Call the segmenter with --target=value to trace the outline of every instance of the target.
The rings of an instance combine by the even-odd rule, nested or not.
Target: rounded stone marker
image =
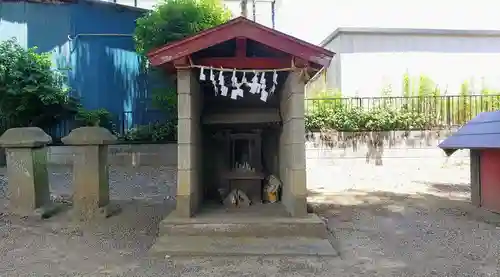
[[[36,210],[45,209],[50,203],[50,194],[48,181],[47,164],[47,150],[44,146],[51,142],[52,138],[41,129],[37,127],[26,127],[22,128],[13,128],[6,131],[0,138],[0,145],[6,149],[8,182],[9,208],[13,213],[22,216],[31,216],[36,214]]]
[[[76,219],[82,221],[90,221],[97,218],[109,216],[111,212],[109,204],[109,182],[107,161],[108,151],[108,145],[116,142],[117,138],[107,129],[100,127],[82,127],[73,130],[68,136],[62,138],[62,142],[67,145],[73,145],[75,153],[73,163],[73,181],[75,189],[73,197],[73,213]]]
[[[113,135],[108,129],[101,127],[81,127],[71,131],[69,135],[61,139],[64,144],[69,145],[103,145],[114,144],[117,140],[116,136]]]
[[[24,127],[20,128],[13,128],[6,130],[0,138],[0,146],[7,148],[31,148],[42,147],[52,142],[52,138],[47,134],[40,128],[36,127]]]

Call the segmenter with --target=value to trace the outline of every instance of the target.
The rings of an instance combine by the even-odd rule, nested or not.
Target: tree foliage
[[[50,127],[58,121],[66,117],[72,116],[76,111],[79,105],[68,96],[68,89],[64,87],[65,76],[62,72],[51,68],[52,62],[48,53],[36,54],[36,48],[25,49],[18,44],[15,39],[0,42],[0,116],[3,122],[9,122],[7,127],[26,126]]]
[[[231,18],[231,12],[222,4],[221,0],[164,0],[151,11],[136,21],[136,27],[134,37],[137,52],[143,55],[154,49],[170,43],[198,33],[204,30],[217,26],[226,22]],[[131,141],[138,141],[149,140],[156,141],[175,140],[177,119],[177,97],[174,83],[167,83],[164,77],[164,73],[150,67],[149,72],[150,76],[159,81],[154,83],[156,87],[151,89],[152,102],[153,107],[163,112],[167,118],[166,122],[137,126],[128,132],[124,139]]]
[[[230,11],[226,9],[220,0],[164,0],[150,12],[136,21],[136,26],[134,38],[136,45],[136,50],[144,55],[151,50],[171,42],[190,36],[207,29],[227,22],[231,17]]]

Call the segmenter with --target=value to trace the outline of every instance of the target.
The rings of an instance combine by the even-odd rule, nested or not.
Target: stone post
[[[0,138],[0,145],[6,149],[8,184],[9,209],[15,214],[22,216],[27,216],[36,215],[35,210],[41,208],[46,207],[50,202],[50,194],[47,169],[47,150],[45,146],[52,141],[52,138],[41,129],[36,127],[28,127],[24,128],[13,128],[6,131]]]
[[[180,70],[177,72],[178,122],[178,169],[177,184],[176,215],[179,217],[192,217],[198,210],[200,206],[203,193],[203,189],[200,185],[201,173],[201,151],[200,112],[201,99],[199,93],[199,86],[198,81],[194,74],[191,70]]]
[[[480,168],[481,152],[477,150],[470,150],[470,165],[471,187],[471,204],[477,207],[481,207],[481,185],[480,172],[481,172]]]
[[[299,217],[307,215],[307,189],[305,143],[305,121],[304,116],[305,112],[304,101],[304,88],[305,84],[301,76],[300,72],[295,71],[290,73],[285,84],[281,98],[280,109],[283,121],[282,133],[280,139],[280,177],[283,183],[283,202],[290,215],[294,217]]]
[[[116,142],[116,137],[110,133],[110,131],[101,127],[82,127],[73,130],[68,136],[62,138],[62,142],[67,145],[72,145],[75,149],[73,164],[73,180],[75,189],[73,197],[73,206],[75,219],[83,221],[93,220],[96,217],[106,217],[110,215],[109,204],[109,182],[107,158],[108,154],[108,145]]]

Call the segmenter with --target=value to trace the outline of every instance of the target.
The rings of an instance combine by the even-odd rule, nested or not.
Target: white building
[[[321,76],[309,86],[309,90],[323,87],[341,90],[343,95],[380,96],[380,90],[392,85],[393,95],[401,91],[403,75],[407,72],[415,78],[425,75],[435,81],[442,92],[447,89],[448,94],[457,94],[461,84],[466,81],[471,82],[473,92],[480,90],[482,86],[492,89],[500,89],[499,76],[496,72],[500,65],[500,23],[497,12],[500,8],[500,1],[490,0],[477,0],[461,5],[452,0],[423,0],[417,1],[383,0],[374,1],[358,0],[308,0],[316,5],[309,8],[309,21],[314,18],[315,26],[304,38],[317,43],[338,53],[326,75]],[[298,17],[300,11],[304,11],[296,1],[288,1],[281,10],[288,14],[293,10]],[[286,21],[280,17],[278,28],[283,24],[287,24],[286,31],[292,33],[299,28],[300,22]],[[326,79],[327,84],[320,83]]]
[[[321,88],[321,83],[325,81],[324,88],[341,91],[343,96],[375,97],[381,96],[381,90],[392,87],[392,95],[401,95],[403,86],[403,78],[406,73],[417,80],[420,76],[426,76],[433,80],[443,93],[452,94],[458,94],[463,83],[468,82],[472,93],[479,92],[482,88],[495,89],[500,89],[500,31],[472,30],[405,29],[383,28],[339,28],[325,39],[320,45],[337,53],[328,69],[320,75],[310,87]]]

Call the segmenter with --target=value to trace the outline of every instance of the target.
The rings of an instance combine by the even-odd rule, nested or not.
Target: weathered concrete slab
[[[166,166],[177,167],[177,144],[173,143],[168,144],[128,144],[108,145],[108,164],[118,166],[129,166],[133,167],[146,166]],[[52,146],[48,147],[48,163],[54,165],[69,165],[73,164],[74,155],[76,154],[76,148],[72,146],[63,145],[65,146]],[[0,151],[0,162],[1,160],[1,149]]]
[[[160,235],[167,235],[203,236],[224,237],[281,237],[285,236],[315,238],[324,239],[329,237],[326,225],[316,214],[309,214],[308,216],[300,218],[284,217],[247,217],[225,216],[227,217],[206,216],[190,218],[179,218],[174,216],[170,216],[163,220],[160,225]]]
[[[245,237],[219,237],[197,236],[163,236],[157,240],[151,249],[151,253],[155,255],[184,256],[289,256],[300,256],[319,256],[334,257],[338,256],[338,253],[333,247],[327,239],[308,238],[298,237],[265,238]]]
[[[382,159],[394,158],[417,159],[437,158],[447,160],[445,154],[437,146],[441,141],[455,130],[440,130],[435,132],[425,131],[390,131],[384,142],[384,149]],[[308,133],[305,145],[307,166],[310,167],[319,164],[331,163],[343,158],[365,158],[368,151],[368,146],[366,140],[358,135],[346,133],[340,133],[330,139],[321,133]],[[178,162],[177,155],[177,143],[168,144],[130,144],[110,145],[108,151],[108,161],[110,165],[131,166],[135,167],[142,166],[168,166],[177,167]],[[69,146],[49,146],[48,151],[48,164],[71,165],[75,154],[75,147]],[[459,153],[455,153],[452,158],[468,158],[468,151],[462,151]]]

